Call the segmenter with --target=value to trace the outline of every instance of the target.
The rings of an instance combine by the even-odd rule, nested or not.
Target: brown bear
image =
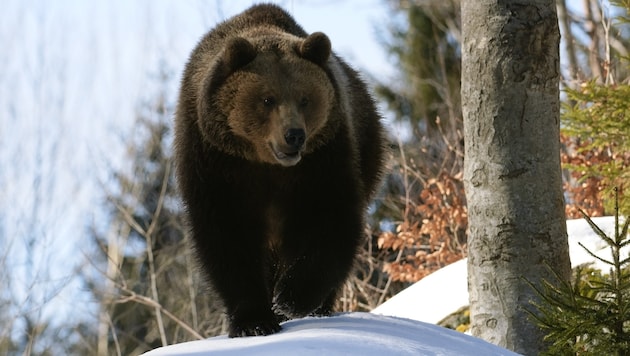
[[[384,160],[384,132],[374,101],[356,72],[332,52],[329,38],[323,33],[307,34],[286,11],[274,5],[255,5],[220,24],[204,36],[192,53],[183,75],[175,122],[175,155],[177,179],[190,226],[196,253],[213,289],[225,306],[229,320],[229,336],[269,335],[280,330],[279,322],[288,318],[330,314],[338,292],[350,273],[357,250],[364,238],[366,208],[377,187]]]

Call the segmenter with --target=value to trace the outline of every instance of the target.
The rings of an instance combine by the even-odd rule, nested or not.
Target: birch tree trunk
[[[533,309],[529,302],[538,299],[526,280],[538,285],[542,279],[555,280],[545,265],[551,266],[562,278],[569,279],[570,271],[559,154],[559,30],[554,0],[464,0],[462,6],[463,43],[462,50],[462,102],[465,137],[465,183],[469,213],[468,266],[472,334],[488,341],[526,355],[536,355],[544,348],[542,332],[530,321],[524,308]]]

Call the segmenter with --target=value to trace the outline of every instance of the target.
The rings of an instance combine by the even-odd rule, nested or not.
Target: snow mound
[[[307,318],[288,321],[282,324],[284,330],[272,336],[229,339],[227,335],[164,347],[148,352],[145,356],[159,356],[176,355],[191,356],[214,355],[353,355],[371,356],[376,355],[513,355],[517,354],[468,335],[434,325],[445,317],[468,304],[467,275],[467,263],[465,259],[438,270],[403,291],[369,313],[348,313],[325,318]],[[567,220],[567,228],[572,266],[594,262],[596,268],[607,270],[608,266],[589,255],[578,243],[578,241],[602,258],[610,259],[609,250],[584,219]],[[611,236],[614,228],[614,217],[602,217],[592,219],[602,230]],[[622,256],[627,256],[630,251],[630,246],[626,246]]]
[[[377,314],[402,317],[435,324],[461,308],[469,305],[467,285],[467,260],[463,259],[442,268],[429,275],[407,288],[376,308],[371,312]],[[587,263],[593,263],[593,267],[600,269],[607,273],[611,267],[589,255],[579,244],[580,243],[601,258],[611,260],[610,248],[596,234],[585,219],[567,220],[567,230],[570,256],[572,268]],[[609,236],[614,236],[614,217],[596,217],[591,220]],[[630,244],[623,249],[623,256],[628,256],[630,252]]]
[[[166,356],[170,355],[191,356],[214,355],[317,355],[360,355],[365,356],[378,355],[517,355],[517,354],[468,335],[430,324],[411,320],[364,313],[348,313],[322,318],[312,317],[288,321],[282,324],[282,331],[271,336],[238,338],[231,339],[226,336],[221,336],[163,347],[144,354],[146,356]]]
[[[462,259],[434,272],[400,292],[370,312],[376,314],[402,317],[433,324],[436,324],[449,315],[461,308],[469,305],[467,283],[467,259]]]

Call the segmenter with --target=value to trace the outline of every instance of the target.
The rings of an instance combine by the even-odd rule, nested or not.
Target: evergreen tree
[[[622,215],[630,216],[630,139],[630,85],[626,84],[609,85],[588,81],[577,89],[568,89],[566,92],[573,105],[567,104],[562,117],[564,140],[567,149],[563,155],[565,167],[576,183],[566,186],[573,206],[582,204],[589,214],[609,214],[613,212],[612,204],[604,205],[604,209],[596,209],[604,198],[610,196],[613,189],[617,189],[619,193],[619,204]]]
[[[389,31],[391,37],[386,41],[386,46],[400,70],[401,80],[394,84],[381,84],[376,87],[376,94],[385,101],[397,120],[408,123],[417,139],[427,135],[438,139],[441,132],[461,129],[461,114],[459,94],[461,66],[459,4],[459,0],[435,1],[399,1],[390,1],[394,15]]]
[[[630,215],[630,193],[628,186],[630,179],[630,140],[627,139],[630,134],[630,85],[627,80],[630,67],[627,55],[630,47],[626,45],[629,41],[627,26],[630,22],[630,2],[623,0],[610,1],[615,6],[609,11],[618,15],[612,20],[601,10],[601,26],[592,33],[604,32],[604,36],[592,42],[603,43],[602,48],[594,47],[597,53],[604,53],[594,62],[598,63],[595,70],[606,74],[602,77],[595,77],[587,81],[577,81],[566,90],[567,98],[562,115],[563,151],[563,163],[567,171],[565,188],[571,201],[566,213],[572,217],[581,217],[577,205],[591,216],[609,214],[613,212],[612,200],[607,199],[614,188],[618,190],[621,215]]]
[[[591,256],[611,267],[608,274],[589,267],[579,267],[574,270],[573,283],[561,282],[556,286],[548,282],[543,283],[542,288],[534,287],[538,295],[542,297],[542,301],[534,304],[540,313],[530,313],[533,318],[547,333],[545,338],[552,343],[546,354],[553,355],[630,355],[630,255],[622,253],[630,244],[628,236],[629,218],[624,222],[620,221],[618,206],[616,207],[614,236],[609,236],[590,219],[586,214],[582,212],[593,230],[610,249],[612,258],[606,259],[599,256],[582,246]]]

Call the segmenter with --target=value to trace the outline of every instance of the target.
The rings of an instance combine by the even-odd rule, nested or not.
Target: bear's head
[[[314,150],[321,143],[335,99],[333,84],[324,70],[331,55],[331,45],[327,36],[322,33],[315,33],[305,38],[301,38],[272,32],[262,35],[232,38],[227,41],[213,68],[205,80],[199,100],[199,126],[207,141],[218,142],[217,147],[247,159],[265,163],[278,164],[287,167],[296,165],[304,155]]]

